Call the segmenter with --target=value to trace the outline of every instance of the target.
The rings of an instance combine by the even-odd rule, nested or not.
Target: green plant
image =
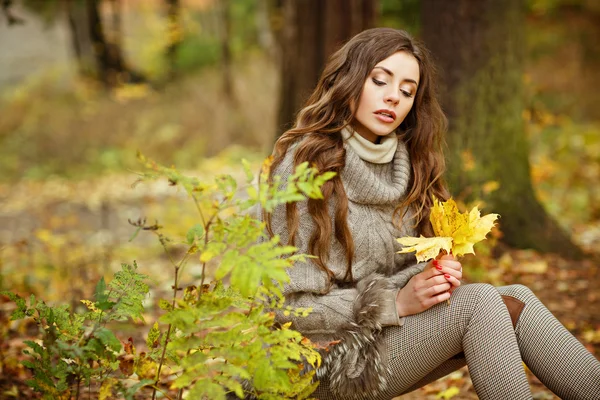
[[[122,348],[122,344],[111,330],[106,327],[107,323],[131,318],[142,320],[143,300],[149,289],[146,281],[148,277],[137,272],[137,264],[132,265],[123,264],[121,270],[108,285],[101,279],[95,289],[95,300],[82,300],[88,310],[76,312],[67,305],[50,306],[31,295],[28,306],[25,299],[10,292],[1,292],[18,305],[11,315],[12,320],[31,317],[40,329],[41,337],[40,341],[25,340],[28,349],[23,352],[31,357],[22,363],[33,372],[33,378],[25,382],[34,389],[43,394],[43,399],[69,399],[73,396],[78,399],[84,386],[90,387],[93,382],[103,385],[112,382],[111,377],[119,372],[119,364],[118,355]],[[125,398],[132,399],[133,394],[138,388],[153,382],[147,379],[129,388],[121,384],[116,387]]]
[[[315,367],[320,361],[319,356],[310,342],[287,325],[276,328],[273,309],[283,307],[282,284],[288,280],[285,270],[305,256],[294,254],[296,248],[280,245],[278,236],[269,240],[264,237],[264,224],[251,215],[250,208],[258,204],[267,211],[272,211],[277,205],[310,197],[323,198],[319,188],[333,173],[319,174],[306,163],[300,165],[284,186],[277,177],[270,186],[267,182],[270,160],[264,162],[258,189],[251,185],[253,177],[246,162],[246,196],[238,196],[237,181],[228,175],[219,175],[211,185],[182,175],[172,168],[166,168],[141,157],[150,172],[143,174],[141,180],[165,178],[172,184],[183,188],[196,205],[200,222],[191,227],[179,244],[184,245],[186,250],[180,262],[171,259],[174,269],[175,282],[171,301],[161,300],[161,307],[167,311],[159,320],[168,325],[164,334],[167,346],[162,349],[156,376],[157,385],[164,361],[177,361],[171,370],[178,375],[171,386],[179,389],[179,398],[186,390],[191,398],[224,398],[228,390],[240,397],[244,396],[244,382],[251,382],[246,389],[259,399],[282,398],[305,398],[316,388],[313,378],[314,371],[304,373],[305,362]],[[202,265],[199,287],[186,287],[182,298],[178,298],[179,278],[190,257],[196,255]],[[133,224],[156,234],[168,253],[168,245],[176,243],[160,233],[160,226],[147,226],[143,220]],[[216,266],[212,283],[206,283],[208,264]],[[310,309],[284,310],[304,316]],[[176,357],[165,357],[169,353]]]
[[[314,370],[320,363],[320,358],[312,343],[288,324],[281,326],[275,323],[275,311],[283,308],[282,286],[288,279],[285,270],[306,256],[295,253],[296,248],[280,245],[278,237],[266,238],[263,224],[250,209],[256,206],[271,212],[278,205],[310,197],[322,198],[320,187],[333,173],[320,174],[306,163],[300,165],[284,185],[278,177],[270,184],[266,183],[271,159],[264,162],[258,187],[252,184],[254,178],[245,162],[246,185],[241,189],[231,175],[219,175],[210,183],[183,175],[173,168],[166,168],[139,155],[147,170],[140,174],[140,181],[166,179],[171,185],[183,188],[195,205],[199,221],[188,229],[186,236],[179,238],[167,237],[158,223],[150,225],[144,220],[130,221],[137,229],[132,239],[142,230],[155,233],[173,266],[174,277],[172,298],[157,301],[164,313],[148,332],[146,340],[147,352],[135,350],[131,337],[124,345],[106,325],[113,320],[142,319],[144,297],[148,292],[147,277],[137,272],[137,265],[124,265],[107,286],[103,278],[96,287],[94,300],[82,300],[88,310],[71,310],[65,305],[49,306],[31,297],[29,307],[24,299],[10,292],[3,292],[18,305],[11,319],[33,318],[42,332],[41,341],[27,341],[29,360],[24,362],[34,375],[27,383],[47,399],[79,398],[82,385],[97,389],[101,400],[116,393],[130,400],[141,387],[152,387],[152,399],[159,390],[166,398],[182,398],[185,392],[189,398],[224,399],[229,391],[242,398],[248,392],[260,399],[307,398],[318,385],[313,380]],[[197,258],[202,267],[198,285],[181,288],[180,279],[191,258]],[[286,308],[280,312],[306,315],[311,310]],[[177,249],[185,250],[178,261],[173,256]]]

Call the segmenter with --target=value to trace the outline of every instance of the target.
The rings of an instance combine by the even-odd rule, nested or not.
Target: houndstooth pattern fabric
[[[476,392],[481,400],[516,400],[532,398],[522,362],[551,390],[564,400],[600,400],[600,363],[565,329],[528,288],[522,285],[515,285],[497,288],[486,284],[468,284],[458,288],[453,292],[450,304],[441,303],[421,313],[406,317],[404,325],[383,328],[383,333],[389,352],[388,357],[392,374],[386,390],[375,397],[366,397],[372,400],[390,399],[412,391],[449,373],[467,364]],[[501,295],[511,296],[526,303],[515,329]],[[319,400],[337,399],[328,389],[328,381],[323,379],[313,396]],[[457,357],[463,351],[465,358]]]

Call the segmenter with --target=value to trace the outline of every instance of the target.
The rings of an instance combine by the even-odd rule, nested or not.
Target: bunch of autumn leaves
[[[478,208],[474,207],[470,212],[460,212],[456,203],[452,198],[443,203],[434,197],[430,217],[435,236],[430,238],[422,237],[404,237],[396,240],[405,247],[398,253],[405,253],[416,252],[417,261],[421,262],[436,258],[442,250],[457,257],[467,254],[474,254],[474,244],[485,239],[497,220],[499,214],[489,214],[482,217]]]

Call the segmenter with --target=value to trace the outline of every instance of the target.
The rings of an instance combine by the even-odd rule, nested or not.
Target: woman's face
[[[401,124],[413,105],[419,82],[419,66],[417,60],[409,53],[400,51],[381,61],[374,67],[364,84],[352,126],[356,132],[366,139],[374,143],[378,143],[381,137],[390,134]]]

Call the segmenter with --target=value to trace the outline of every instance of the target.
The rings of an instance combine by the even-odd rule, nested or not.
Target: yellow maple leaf
[[[452,198],[445,202],[441,202],[434,197],[433,200],[433,205],[430,212],[430,221],[432,224],[435,236],[442,237],[454,237],[456,231],[462,227],[468,224],[468,216],[461,214],[455,201]]]
[[[478,242],[484,240],[494,225],[497,218],[498,218],[498,214],[489,214],[483,217],[480,216],[480,212],[476,206],[467,214],[463,214],[468,218],[468,222],[458,228],[453,237],[453,254],[458,257],[467,254],[475,254],[474,252],[473,245]]]
[[[456,203],[452,198],[443,203],[434,197],[430,215],[430,221],[432,225],[435,237],[431,238],[419,237],[421,238],[407,237],[401,238],[397,241],[407,247],[403,248],[400,253],[416,252],[418,262],[434,258],[443,250],[457,257],[466,254],[474,254],[473,244],[485,239],[499,215],[490,213],[482,218],[479,210],[476,206],[469,212],[461,213]]]
[[[426,261],[433,258],[437,257],[441,249],[443,249],[449,252],[452,246],[452,237],[437,237],[427,238],[421,235],[419,238],[413,237],[404,237],[396,240],[405,247],[398,253],[405,253],[416,252],[416,257],[418,262]]]

